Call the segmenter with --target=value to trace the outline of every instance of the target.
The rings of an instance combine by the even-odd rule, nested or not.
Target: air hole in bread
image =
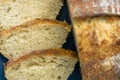
[[[61,80],[61,76],[59,76],[58,75],[57,80]]]
[[[12,7],[8,7],[6,12],[8,12],[6,13],[10,12],[11,8]]]
[[[45,62],[46,62],[45,58],[43,57],[41,57],[42,61]]]
[[[120,45],[120,40],[119,40],[115,43],[118,45]]]
[[[24,19],[28,19],[28,17],[24,17]]]
[[[18,70],[21,66],[22,65],[18,65],[15,69],[16,70]]]
[[[58,57],[53,57],[54,60],[58,59],[56,58]]]
[[[50,63],[56,63],[56,61],[55,60],[51,60]]]
[[[0,44],[3,44],[3,40],[2,41],[1,39]]]
[[[1,30],[4,30],[2,29],[4,28],[0,27]]]
[[[14,71],[20,70],[18,69],[22,66],[21,65],[17,65],[17,66],[12,68],[12,70],[16,70]]]
[[[28,33],[30,31],[26,30],[21,30],[20,33]]]
[[[69,61],[64,61],[65,63]]]
[[[27,67],[38,66],[40,66],[40,64],[36,62],[31,62],[33,63],[29,63],[25,66]]]
[[[12,0],[14,2],[17,0]]]
[[[22,37],[24,40],[28,38],[26,37],[28,36],[24,35]]]
[[[52,32],[50,33],[48,34],[56,34]]]
[[[58,64],[57,67],[63,67],[65,65],[61,64]]]
[[[8,36],[7,39],[8,39],[14,35],[12,34]]]
[[[32,76],[34,76],[34,74],[29,75]]]
[[[50,30],[50,28],[45,28],[45,30]]]
[[[12,56],[14,55],[10,54],[11,57],[14,57]]]
[[[16,14],[15,17],[18,17],[18,14]]]
[[[56,77],[53,75],[51,75],[51,77]]]

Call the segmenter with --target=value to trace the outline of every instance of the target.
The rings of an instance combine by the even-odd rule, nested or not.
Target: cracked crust
[[[80,65],[82,69],[83,79],[88,80],[114,80],[116,77],[117,76],[116,73],[119,69],[116,71],[115,67],[117,67],[117,66],[113,64],[117,63],[117,60],[113,60],[117,57],[114,57],[115,58],[111,60],[113,61],[106,61],[107,58],[113,58],[111,57],[116,56],[120,54],[120,18],[118,17],[111,16],[107,17],[106,16],[102,16],[100,17],[95,17],[82,19],[80,18],[74,18],[73,20],[75,36],[76,40],[76,44],[79,52],[80,64],[82,65]],[[106,77],[106,76],[110,76],[111,77]],[[112,62],[114,63],[111,63]]]

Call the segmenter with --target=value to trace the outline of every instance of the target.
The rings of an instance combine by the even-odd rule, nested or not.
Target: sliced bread
[[[0,27],[1,25],[0,30],[12,27],[13,26],[19,25],[27,21],[32,20],[36,18],[43,18],[52,19],[56,19],[57,14],[58,15],[61,8],[62,5],[63,7],[63,0],[0,0]]]
[[[8,80],[22,80],[20,79],[25,80],[67,80],[67,79],[70,75],[74,69],[75,65],[76,64],[78,60],[77,58],[77,54],[74,52],[69,50],[61,49],[46,49],[48,50],[34,51],[27,55],[25,55],[14,61],[10,62],[7,63],[5,67],[5,75],[7,79]]]
[[[51,20],[45,19],[43,20],[37,19],[30,21],[20,26],[15,27],[1,32],[0,35],[0,51],[3,55],[9,59],[14,59],[19,57],[34,50],[38,50],[52,48],[57,48],[62,47],[63,43],[65,43],[67,37],[69,32],[71,31],[71,26],[64,22],[59,21],[55,20]]]

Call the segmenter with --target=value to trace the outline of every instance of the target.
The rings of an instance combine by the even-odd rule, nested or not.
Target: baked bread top
[[[74,18],[73,21],[74,26],[74,30],[76,41],[77,48],[79,53],[80,63],[80,64],[82,71],[83,75],[83,79],[88,80],[109,80],[120,79],[117,77],[120,77],[119,73],[120,71],[120,67],[117,67],[120,65],[118,65],[120,61],[120,56],[119,58],[120,52],[120,19],[119,17],[111,16],[101,16],[97,17],[88,17],[83,19],[81,18]]]
[[[120,15],[120,0],[67,0],[68,2],[70,13],[72,18],[73,17],[85,17],[92,16],[107,15]]]

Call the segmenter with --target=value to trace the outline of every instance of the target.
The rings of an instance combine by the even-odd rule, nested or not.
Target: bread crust
[[[71,27],[68,23],[56,20],[48,19],[41,19],[37,18],[37,19],[32,20],[24,23],[18,26],[12,27],[10,29],[6,29],[6,30],[0,32],[0,36],[3,36],[8,35],[20,30],[20,29],[24,29],[30,27],[38,27],[35,25],[55,25],[59,27],[63,27],[65,29],[69,32],[71,31]]]
[[[120,0],[68,0],[69,9],[71,14],[71,17],[83,17],[101,15],[120,15]]]
[[[58,48],[54,49],[48,49],[36,51],[30,52],[32,53],[27,53],[24,55],[20,57],[16,60],[12,60],[8,61],[5,65],[5,68],[3,69],[8,70],[6,69],[12,66],[17,65],[17,64],[29,59],[31,59],[33,57],[39,57],[50,56],[48,57],[53,56],[68,56],[72,58],[77,61],[78,61],[78,58],[77,53],[74,52],[74,51],[62,49],[63,48]]]
[[[119,45],[120,39],[120,18],[118,17],[111,16],[109,17],[104,16],[102,17],[91,17],[82,19],[80,18],[75,18],[73,19],[74,29],[76,41],[77,48],[79,53],[80,62],[80,66],[82,70],[83,80],[114,80],[119,80],[119,78],[117,78],[117,76],[116,72],[120,72],[119,70],[120,68],[116,69],[117,65],[115,64],[120,61],[120,57],[117,61],[116,59],[115,61],[116,57],[113,58],[111,57],[119,55],[120,55],[120,43]],[[110,61],[110,58],[112,58],[112,59]],[[117,79],[115,79],[116,77]]]

